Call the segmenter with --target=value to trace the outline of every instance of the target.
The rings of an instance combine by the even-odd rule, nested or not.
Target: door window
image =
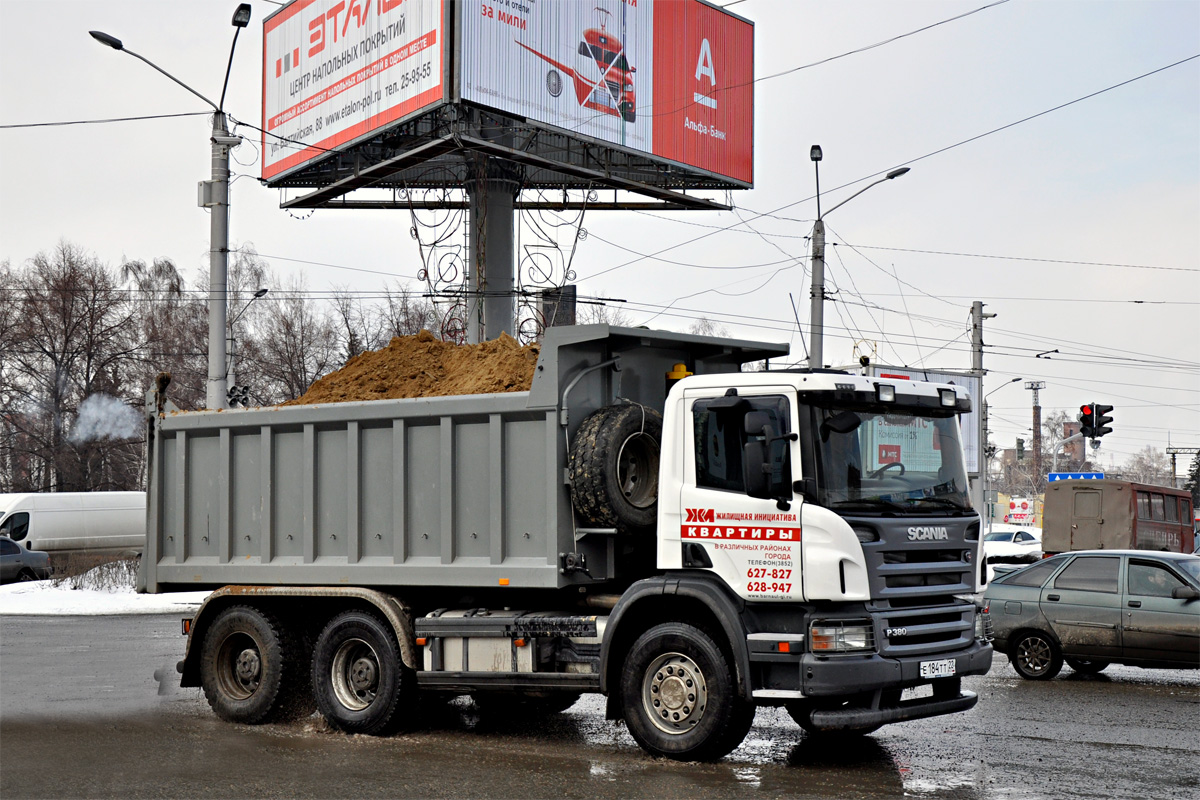
[[[1150,504],[1150,496],[1148,492],[1137,492],[1137,515],[1139,519],[1151,519]]]
[[[744,493],[743,457],[744,447],[752,437],[745,434],[745,420],[747,412],[758,411],[767,415],[773,437],[783,436],[790,431],[790,415],[787,398],[780,396],[740,398],[733,404],[728,397],[697,400],[693,407],[693,425],[697,486]],[[780,469],[786,471],[786,442],[779,441],[774,445],[784,458]],[[790,485],[790,476],[782,475],[779,482]]]
[[[1038,587],[1042,586],[1053,572],[1060,566],[1061,562],[1054,559],[1054,561],[1045,561],[1020,571],[1003,580],[1004,584],[1021,586]]]
[[[1082,556],[1075,559],[1055,580],[1053,588],[1066,590],[1070,589],[1112,593],[1116,593],[1118,588],[1119,557],[1096,557]]]
[[[1129,594],[1134,595],[1171,598],[1173,589],[1184,585],[1181,580],[1162,565],[1146,562],[1132,561],[1129,566],[1127,577]]]
[[[1151,511],[1153,520],[1163,521],[1165,518],[1165,510],[1164,495],[1157,493],[1151,493]]]
[[[1099,518],[1101,514],[1101,492],[1093,490],[1087,490],[1085,491],[1077,491],[1074,496],[1074,517]]]
[[[21,541],[27,536],[29,524],[29,514],[24,512],[11,514],[0,526],[0,535],[5,535],[14,541]]]

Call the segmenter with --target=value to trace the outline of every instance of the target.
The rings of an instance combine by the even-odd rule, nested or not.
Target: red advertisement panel
[[[654,7],[654,66],[653,151],[655,155],[749,183],[753,181],[753,26],[747,22],[694,0],[687,2],[655,2]]]

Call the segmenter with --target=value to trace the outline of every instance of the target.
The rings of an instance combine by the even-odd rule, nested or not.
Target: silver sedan
[[[1077,672],[1098,673],[1112,663],[1159,668],[1200,668],[1200,556],[1146,551],[1081,551],[1061,554],[997,578],[983,595],[994,629],[996,651],[1007,654],[1015,670],[1024,678],[1045,681],[1056,676],[1065,663]]]

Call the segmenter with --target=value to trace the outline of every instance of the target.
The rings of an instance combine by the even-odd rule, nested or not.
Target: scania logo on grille
[[[908,537],[910,541],[935,540],[947,540],[949,536],[947,528],[943,527],[932,527],[918,526],[908,528]]]

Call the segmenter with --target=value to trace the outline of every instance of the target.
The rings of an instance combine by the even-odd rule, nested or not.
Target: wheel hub
[[[252,682],[258,678],[261,672],[261,659],[256,649],[248,648],[241,651],[236,660],[235,668],[238,679],[244,683],[248,683]]]
[[[707,699],[706,684],[702,673],[694,661],[683,654],[670,653],[659,657],[650,666],[643,682],[643,705],[650,718],[660,730],[673,734],[685,733],[695,727],[703,716]]]
[[[377,670],[375,664],[367,658],[359,658],[352,664],[350,676],[351,685],[356,692],[363,692],[373,688],[377,680]]]

